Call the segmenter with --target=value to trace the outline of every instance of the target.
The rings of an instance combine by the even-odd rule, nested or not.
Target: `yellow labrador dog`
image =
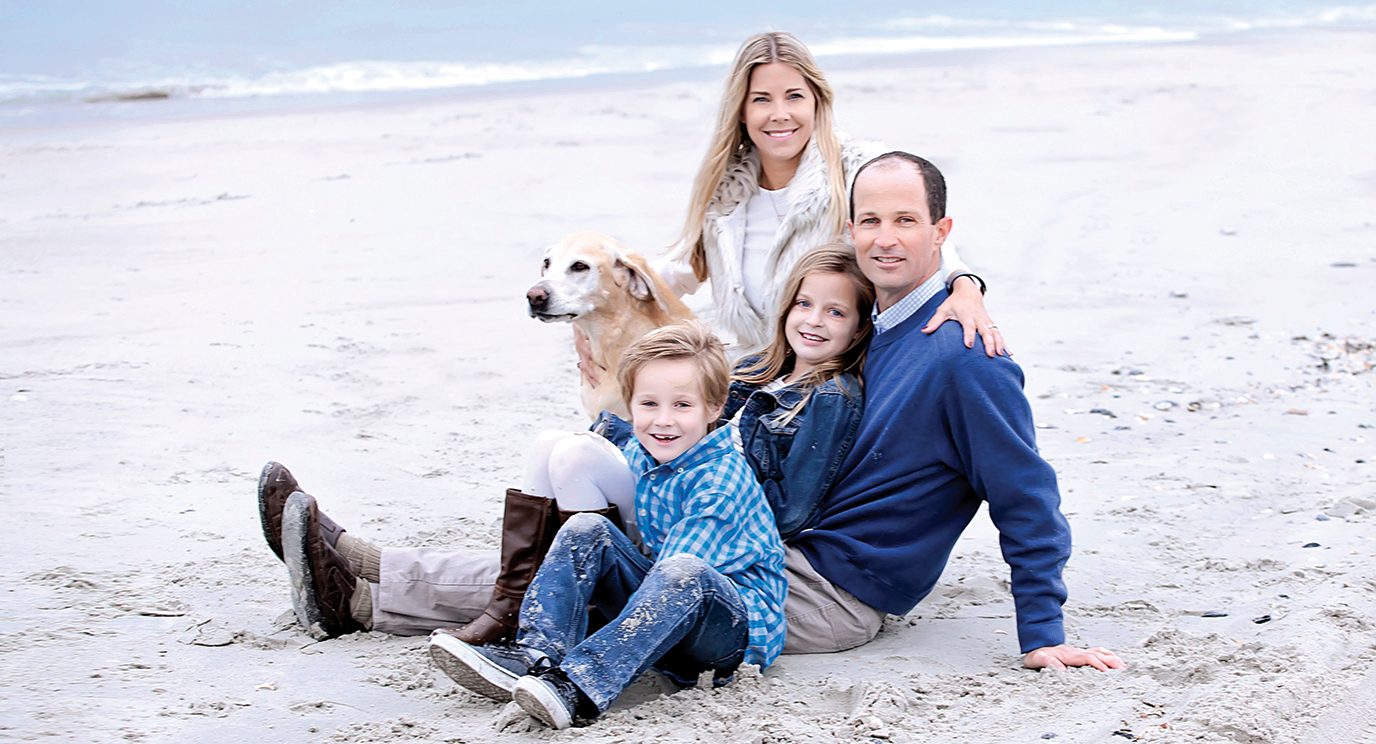
[[[671,292],[642,256],[625,251],[612,237],[596,232],[576,232],[546,250],[542,262],[541,279],[527,291],[529,315],[544,322],[570,322],[589,338],[592,360],[608,371],[599,375],[599,384],[594,389],[580,376],[582,405],[592,419],[604,408],[629,421],[629,416],[615,372],[623,351],[633,342],[655,328],[694,317],[693,313]]]

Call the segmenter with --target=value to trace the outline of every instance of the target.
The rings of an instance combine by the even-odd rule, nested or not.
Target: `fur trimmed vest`
[[[745,227],[745,203],[759,192],[758,178],[760,165],[757,152],[752,148],[733,158],[709,204],[703,231],[703,243],[714,299],[714,327],[733,335],[736,353],[763,348],[772,338],[772,319],[777,315],[783,285],[792,269],[804,254],[834,239],[848,239],[834,234],[826,218],[830,189],[827,167],[815,140],[807,145],[797,171],[788,185],[788,204],[770,252],[763,284],[764,309],[758,313],[745,297],[742,275]],[[865,153],[857,146],[842,139],[842,160],[847,183],[865,159]]]

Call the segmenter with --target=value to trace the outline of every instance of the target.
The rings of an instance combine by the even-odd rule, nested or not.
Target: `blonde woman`
[[[743,43],[732,66],[717,117],[713,140],[696,175],[685,222],[675,249],[655,267],[675,292],[689,295],[711,280],[713,308],[705,315],[738,355],[769,344],[784,282],[801,256],[822,244],[845,239],[847,187],[854,170],[868,158],[859,147],[842,139],[833,126],[833,91],[805,46],[789,33],[771,32],[754,35]],[[961,262],[949,240],[942,256],[942,270],[952,294],[929,321],[927,331],[952,318],[964,326],[966,347],[972,347],[978,330],[989,356],[1005,352],[1004,340],[985,309],[982,296],[983,283]],[[605,370],[593,366],[585,339],[575,337],[582,371],[594,385]]]

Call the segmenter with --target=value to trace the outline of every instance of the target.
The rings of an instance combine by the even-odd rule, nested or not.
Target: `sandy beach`
[[[365,633],[314,643],[291,617],[286,572],[261,539],[253,491],[260,465],[284,461],[339,523],[387,545],[496,546],[503,488],[519,481],[522,446],[543,429],[583,427],[569,328],[527,318],[524,297],[545,246],[571,230],[599,229],[650,255],[674,240],[719,95],[720,78],[608,85],[217,116],[148,117],[0,131],[0,530],[6,560],[0,568],[0,738],[7,741],[712,742],[1376,742],[1376,191],[1376,30],[1265,32],[1187,43],[1030,49],[900,57],[830,71],[844,131],[929,157],[946,171],[960,252],[990,284],[988,303],[1026,374],[1042,452],[1056,468],[1074,537],[1066,618],[1072,642],[1115,649],[1131,667],[1114,673],[1021,670],[1006,569],[987,515],[975,518],[935,592],[866,647],[839,655],[789,657],[724,689],[675,692],[646,676],[595,726],[556,733],[456,686],[428,663],[424,639]]]

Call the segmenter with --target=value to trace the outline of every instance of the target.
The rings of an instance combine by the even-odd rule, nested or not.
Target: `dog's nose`
[[[543,287],[538,285],[531,288],[526,295],[529,306],[531,310],[536,311],[543,310],[548,303],[549,297],[549,292]]]

